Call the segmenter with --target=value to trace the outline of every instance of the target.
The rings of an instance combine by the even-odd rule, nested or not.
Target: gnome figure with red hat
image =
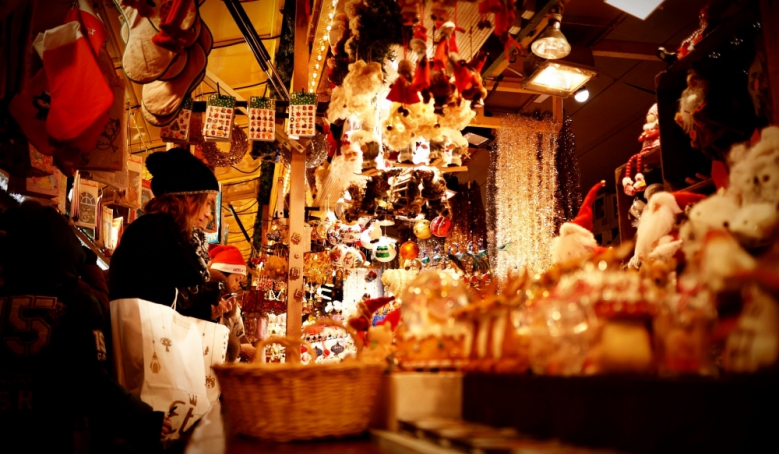
[[[565,264],[578,264],[582,263],[603,250],[598,244],[592,232],[593,222],[593,205],[599,189],[605,186],[605,181],[601,181],[592,187],[583,201],[578,214],[576,218],[569,222],[564,223],[560,228],[560,235],[552,240],[551,249],[553,263],[560,265]]]

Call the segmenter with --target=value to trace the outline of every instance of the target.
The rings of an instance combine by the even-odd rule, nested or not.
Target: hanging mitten
[[[138,11],[138,14],[143,17],[150,17],[154,15],[156,11],[155,9],[156,5],[153,0],[121,0],[120,4],[124,7],[132,8]]]
[[[160,12],[161,19],[159,26],[160,31],[151,40],[159,46],[174,52],[179,53],[187,47],[192,45],[197,39],[200,31],[200,21],[198,15],[197,8],[193,0],[174,0],[169,4],[165,4],[170,8],[163,7]]]
[[[128,26],[128,37],[122,59],[122,67],[128,79],[139,84],[146,84],[159,79],[167,72],[177,54],[161,47],[152,42],[153,37],[158,33],[150,20],[142,16],[138,10],[124,5],[121,11],[125,22]]]
[[[42,59],[51,98],[51,103],[46,122],[46,130],[57,140],[69,140],[77,137],[98,120],[101,116],[105,116],[106,112],[113,102],[113,94],[101,71],[89,42],[79,30],[80,26],[78,22],[71,22],[39,34],[34,43],[34,47]]]

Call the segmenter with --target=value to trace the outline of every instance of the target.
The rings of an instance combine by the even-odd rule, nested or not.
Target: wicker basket
[[[351,435],[361,433],[367,429],[380,380],[386,365],[365,363],[359,360],[362,349],[360,339],[342,325],[329,319],[317,321],[317,325],[329,325],[342,327],[353,337],[357,350],[357,359],[333,364],[315,364],[311,360],[308,365],[287,363],[277,364],[257,363],[265,346],[272,343],[278,343],[288,347],[299,344],[312,351],[311,345],[300,339],[274,337],[258,343],[255,363],[214,366],[222,391],[222,404],[226,412],[231,432],[279,442]]]

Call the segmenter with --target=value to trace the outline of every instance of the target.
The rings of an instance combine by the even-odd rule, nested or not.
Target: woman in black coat
[[[206,320],[215,320],[231,308],[222,299],[226,292],[223,282],[208,282],[208,247],[203,229],[208,224],[219,188],[217,179],[204,163],[182,148],[164,152],[157,152],[147,157],[146,166],[152,175],[151,188],[156,197],[147,203],[144,214],[127,227],[111,260],[109,276],[110,299],[137,298],[169,306],[176,300],[176,310],[182,314]]]

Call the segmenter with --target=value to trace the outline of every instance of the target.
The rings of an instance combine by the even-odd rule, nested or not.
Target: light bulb
[[[322,56],[320,55],[318,55],[317,58],[318,61],[321,61],[322,60]]]
[[[326,28],[327,31],[331,31],[332,27],[331,25],[328,25]]]
[[[558,19],[551,19],[549,25],[544,31],[531,45],[532,52],[539,57],[547,59],[556,59],[563,58],[571,52],[571,45],[560,30],[560,23]]]
[[[590,94],[588,89],[584,86],[575,92],[574,97],[574,99],[578,102],[582,103],[588,100]]]
[[[321,46],[320,49],[320,51],[324,52],[325,50],[325,46]]]
[[[318,63],[315,64],[315,69],[319,70],[318,69],[320,68],[320,64]]]
[[[313,78],[316,78],[317,76],[317,72],[314,72],[313,74]]]

